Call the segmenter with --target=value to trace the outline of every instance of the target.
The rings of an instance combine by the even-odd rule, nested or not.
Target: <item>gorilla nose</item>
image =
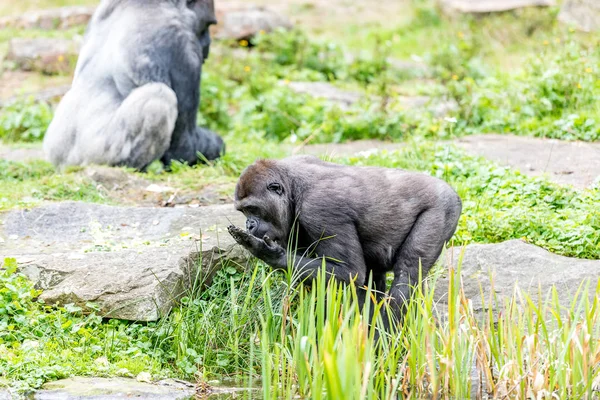
[[[258,225],[257,221],[255,219],[249,218],[246,222],[246,227],[247,231],[253,234],[256,229]]]

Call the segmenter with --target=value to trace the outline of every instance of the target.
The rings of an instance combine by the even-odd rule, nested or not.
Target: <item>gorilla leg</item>
[[[98,161],[91,157],[93,161],[111,165],[128,166],[141,170],[148,166],[151,162],[160,158],[169,148],[172,134],[178,114],[177,107],[177,98],[174,91],[162,83],[150,83],[133,90],[116,111],[111,121],[106,127],[102,136],[104,140],[103,156]]]
[[[437,260],[443,248],[445,242],[451,238],[452,234],[447,234],[445,209],[431,209],[421,213],[401,247],[394,266],[394,278],[389,293],[391,298],[390,309],[393,317],[399,322],[405,310],[405,305],[411,297],[413,287],[419,284],[419,268],[423,278],[427,276],[428,272]]]
[[[204,160],[198,158],[198,152],[209,161],[219,158],[225,151],[225,145],[223,139],[215,133],[207,129],[199,127],[193,127],[190,132],[184,132],[177,142],[172,144],[168,151],[164,155],[161,160],[164,164],[168,166],[172,160],[187,162],[190,166]]]

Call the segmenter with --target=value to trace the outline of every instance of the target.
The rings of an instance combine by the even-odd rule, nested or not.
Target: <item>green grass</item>
[[[77,307],[48,308],[34,300],[35,292],[14,270],[14,261],[6,260],[8,268],[0,274],[0,293],[8,307],[0,308],[0,355],[1,376],[23,389],[71,374],[132,375],[145,371],[156,377],[172,375],[205,382],[216,377],[231,376],[243,385],[253,385],[260,376],[264,398],[345,398],[356,399],[445,396],[465,398],[472,394],[471,372],[473,368],[488,381],[483,391],[512,398],[521,398],[532,393],[547,398],[590,398],[600,375],[599,309],[600,287],[593,284],[580,290],[570,304],[559,304],[555,290],[538,299],[516,290],[512,298],[483,300],[491,309],[487,316],[476,316],[461,290],[460,270],[449,269],[448,287],[436,287],[435,279],[430,279],[423,289],[418,289],[400,331],[392,335],[383,334],[377,344],[370,326],[381,326],[378,308],[385,305],[367,303],[366,307],[375,307],[374,321],[367,321],[361,317],[353,289],[325,283],[321,276],[310,289],[292,289],[294,275],[271,274],[258,263],[243,273],[232,267],[221,269],[213,286],[205,292],[192,291],[182,301],[182,306],[161,322],[142,325],[112,321],[103,324],[97,314],[82,316]],[[447,307],[436,303],[435,290],[449,293]],[[65,357],[77,361],[66,364],[59,361]],[[492,316],[493,308],[501,317]]]
[[[298,30],[258,36],[250,50],[233,43],[219,42],[204,68],[199,122],[225,135],[228,155],[206,167],[175,164],[168,174],[156,163],[147,174],[126,173],[193,193],[213,184],[230,195],[240,172],[257,158],[284,156],[297,144],[373,138],[408,142],[404,150],[340,158],[336,161],[352,165],[374,165],[422,171],[448,181],[460,194],[464,206],[454,243],[493,243],[519,238],[565,256],[600,260],[600,186],[579,190],[554,184],[543,177],[533,178],[455,149],[438,140],[475,133],[490,132],[593,141],[600,139],[600,35],[578,34],[554,22],[557,8],[526,10],[479,18],[445,19],[426,1],[414,1],[396,27],[352,24],[333,30],[328,24],[308,33]],[[202,382],[231,375],[242,385],[258,385],[265,398],[326,398],[469,397],[472,392],[471,367],[487,378],[487,391],[500,398],[593,398],[592,388],[600,385],[599,285],[593,281],[568,304],[558,304],[556,291],[533,298],[517,290],[510,299],[483,299],[500,318],[476,316],[462,293],[460,278],[452,272],[449,287],[435,287],[433,280],[417,294],[401,332],[376,344],[368,320],[361,318],[351,290],[318,283],[309,290],[294,289],[294,277],[272,272],[260,263],[252,263],[243,273],[237,266],[225,265],[207,291],[192,289],[171,314],[159,322],[142,324],[103,320],[96,312],[85,314],[76,306],[50,307],[40,302],[30,282],[15,272],[15,262],[7,259],[0,273],[0,381],[23,390],[70,375],[131,376],[147,371],[155,378],[173,376]],[[78,168],[59,173],[46,161],[14,162],[4,160],[0,162],[0,211],[39,205],[46,201],[76,200],[112,204],[116,203]],[[0,138],[17,146],[39,142],[52,115],[49,106],[25,101],[0,110]],[[346,110],[312,97],[291,92],[285,81],[321,81],[364,94],[364,100]],[[435,99],[454,98],[459,108],[444,118],[422,108],[406,111],[396,97],[423,93]],[[83,30],[79,28],[67,31],[7,30],[0,34],[0,53],[10,37],[73,36]],[[386,60],[390,57],[403,59],[416,55],[429,65],[428,72],[396,70]],[[87,3],[46,1],[2,4],[0,10],[20,11],[44,6]],[[436,302],[436,292],[449,292],[449,304],[443,307]],[[357,55],[353,62],[345,59],[348,52]],[[248,52],[242,59],[234,53],[240,50]]]

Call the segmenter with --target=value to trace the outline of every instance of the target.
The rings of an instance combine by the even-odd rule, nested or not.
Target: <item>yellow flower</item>
[[[464,33],[462,32],[458,32],[457,36],[462,39],[463,37],[464,39]]]
[[[578,83],[577,86],[578,89],[581,89],[582,87],[580,83]]]
[[[458,75],[454,74],[453,76],[452,74],[452,80],[458,80],[459,76],[458,78]]]
[[[550,44],[549,43],[549,41],[548,40],[544,40],[543,44],[546,45]]]
[[[62,63],[65,59],[64,55],[59,55],[58,57],[58,61]]]
[[[251,71],[251,67],[249,66],[245,66],[244,69],[245,72],[249,72]]]
[[[587,73],[591,73],[592,71],[592,69],[593,68],[589,67],[585,69],[586,74]]]
[[[286,79],[283,81],[285,85],[289,85],[290,81],[291,80]]]
[[[266,33],[265,30],[260,30],[259,33],[260,35],[264,35]]]
[[[246,40],[240,40],[239,43],[242,47],[247,47],[249,44],[250,43]]]
[[[555,41],[556,43],[560,43],[561,42],[560,38],[556,38]]]
[[[575,33],[575,29],[573,28],[569,28],[569,32],[573,33],[574,31]]]

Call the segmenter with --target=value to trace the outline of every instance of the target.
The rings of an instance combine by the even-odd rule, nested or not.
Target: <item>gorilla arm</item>
[[[258,238],[243,230],[231,225],[227,229],[237,243],[245,247],[256,257],[262,260],[275,269],[287,269],[290,260],[293,272],[298,273],[301,280],[309,284],[312,280],[316,279],[322,266],[326,269],[327,280],[333,277],[342,282],[347,284],[353,281],[358,285],[365,285],[366,275],[366,267],[360,243],[355,229],[352,225],[337,227],[336,232],[342,232],[333,237],[319,240],[314,251],[322,256],[313,258],[293,253],[290,259],[290,254],[281,246],[266,236]]]

